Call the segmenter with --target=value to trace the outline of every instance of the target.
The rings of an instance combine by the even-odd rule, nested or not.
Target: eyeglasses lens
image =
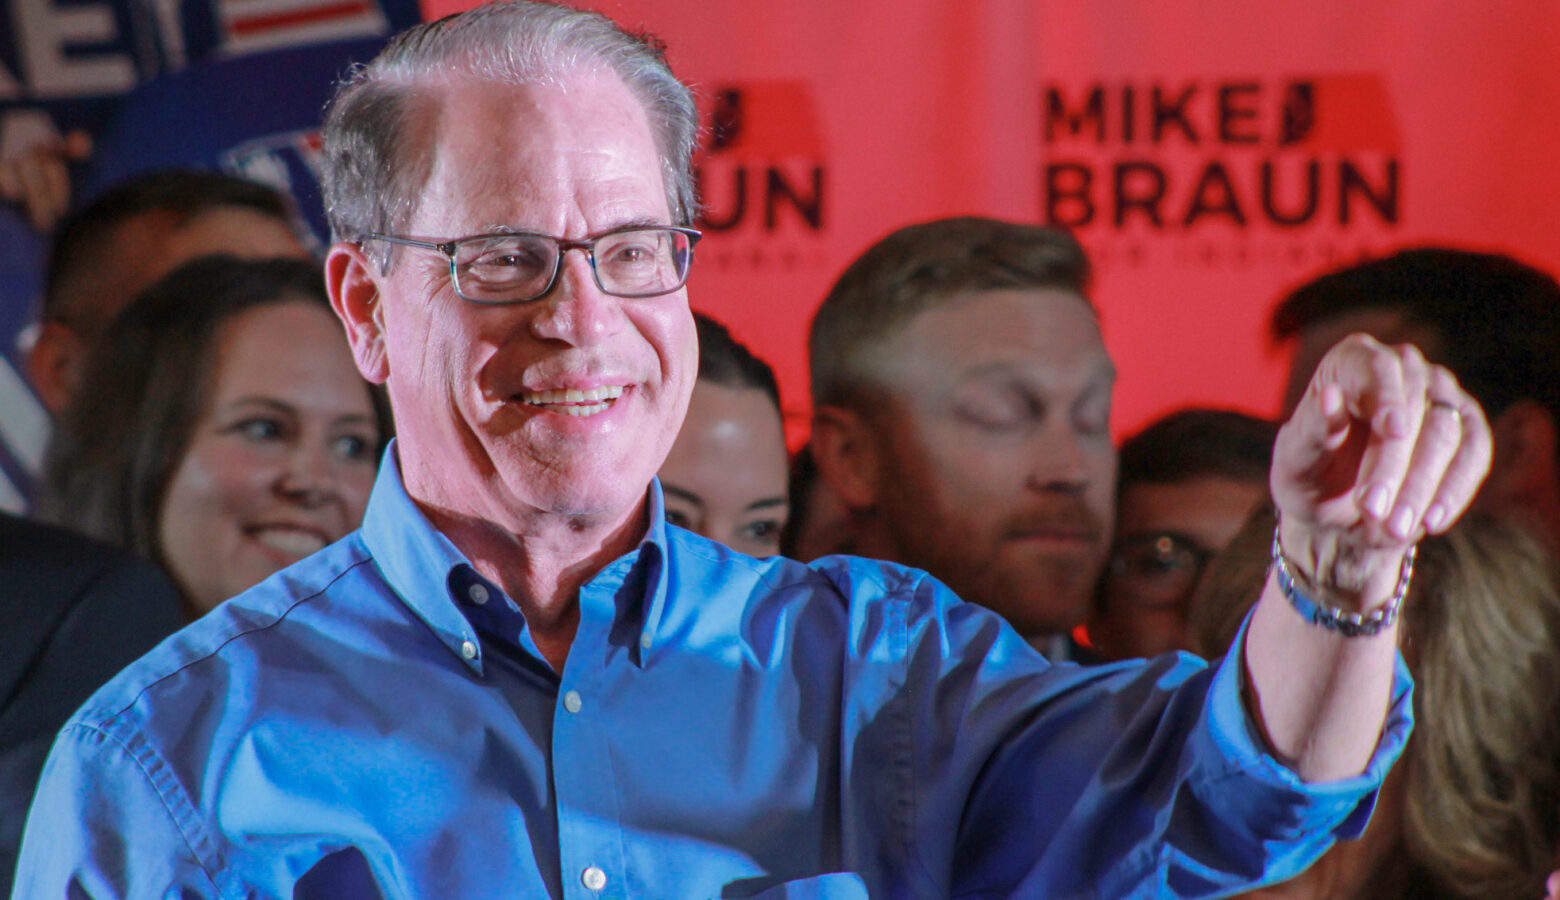
[[[1169,535],[1158,535],[1118,546],[1112,554],[1108,574],[1116,592],[1142,604],[1158,604],[1178,602],[1186,596],[1194,586],[1202,568],[1202,558],[1196,549]]]
[[[454,264],[460,293],[470,301],[502,303],[537,298],[547,291],[558,266],[559,243],[552,238],[522,234],[493,236],[460,242]],[[606,293],[626,297],[648,297],[675,291],[686,279],[691,259],[691,242],[688,235],[671,229],[645,228],[609,233],[583,245],[591,248],[597,285]]]

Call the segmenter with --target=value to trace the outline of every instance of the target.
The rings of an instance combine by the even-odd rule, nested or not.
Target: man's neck
[[[870,510],[858,510],[850,511],[848,530],[851,554],[869,558],[904,563],[897,544],[876,513]]]
[[[560,675],[579,622],[578,595],[580,588],[614,560],[635,548],[647,532],[649,503],[645,500],[611,520],[552,514],[536,514],[504,524],[480,516],[444,507],[413,497],[433,525],[451,541],[480,574],[502,587],[521,609],[537,647]]]

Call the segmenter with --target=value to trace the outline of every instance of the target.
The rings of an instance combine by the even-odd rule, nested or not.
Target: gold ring
[[[1429,402],[1428,407],[1431,411],[1439,409],[1447,411],[1461,420],[1463,414],[1457,405],[1447,401],[1432,398]]]

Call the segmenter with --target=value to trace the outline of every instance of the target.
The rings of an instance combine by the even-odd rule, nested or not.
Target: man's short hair
[[[518,85],[557,81],[572,71],[600,67],[617,74],[644,107],[657,145],[673,223],[691,224],[697,208],[691,165],[699,119],[692,93],[670,71],[662,45],[649,36],[629,34],[601,14],[544,3],[510,0],[485,5],[404,31],[372,62],[355,68],[341,84],[329,106],[323,132],[322,185],[327,214],[335,241],[355,241],[370,233],[397,233],[410,221],[432,162],[432,136],[412,134],[423,91],[453,77]],[[378,264],[389,267],[390,248],[376,249]]]
[[[1086,302],[1090,269],[1085,251],[1069,233],[1054,228],[966,216],[903,227],[871,247],[851,264],[833,287],[812,321],[809,349],[814,406],[852,403],[859,388],[871,382],[869,349],[888,338],[921,313],[965,294],[984,291],[1057,289],[1076,294]]]
[[[778,412],[781,408],[778,381],[771,367],[735,338],[723,324],[703,313],[694,312],[699,352],[698,381],[707,381],[727,388],[760,390],[773,404]]]
[[[1318,278],[1291,293],[1275,311],[1271,325],[1275,338],[1287,339],[1312,326],[1345,314],[1366,310],[1399,312],[1405,324],[1429,328],[1441,342],[1434,360],[1447,366],[1493,418],[1519,399],[1538,400],[1560,421],[1560,286],[1552,276],[1503,255],[1432,247],[1412,249],[1344,268]]]
[[[55,234],[46,271],[40,319],[79,326],[92,325],[78,320],[94,316],[89,307],[104,265],[112,265],[114,233],[124,223],[151,213],[168,215],[174,228],[216,208],[241,208],[272,217],[293,228],[296,221],[291,198],[261,183],[213,171],[183,168],[157,170],[125,180],[64,220]]]
[[[1193,408],[1177,411],[1155,421],[1124,442],[1119,450],[1118,481],[1120,492],[1135,483],[1177,484],[1201,478],[1212,477],[1267,485],[1277,425],[1271,421],[1235,411]]]

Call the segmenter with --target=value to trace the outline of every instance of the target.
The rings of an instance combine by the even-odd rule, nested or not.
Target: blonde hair
[[[1416,712],[1420,723],[1411,742],[1404,817],[1405,841],[1411,857],[1454,896],[1473,898],[1531,898],[1542,894],[1545,876],[1553,869],[1560,824],[1560,601],[1552,559],[1537,541],[1516,525],[1483,517],[1468,518],[1443,537],[1424,541],[1416,587],[1405,612],[1405,652],[1417,681]]]
[[[1402,762],[1405,782],[1402,834],[1414,881],[1425,886],[1417,895],[1484,900],[1540,897],[1560,843],[1560,598],[1554,562],[1540,543],[1516,524],[1471,514],[1445,535],[1422,540],[1414,583],[1405,608],[1400,640],[1416,684],[1414,703],[1417,725]],[[1217,559],[1190,606],[1188,628],[1195,647],[1208,656],[1225,653],[1263,584],[1275,515],[1270,507],[1254,513],[1228,550]]]
[[[1249,610],[1262,590],[1271,558],[1271,541],[1276,522],[1276,513],[1270,499],[1253,511],[1234,538],[1210,563],[1188,606],[1187,619],[1187,636],[1194,651],[1208,659],[1221,656],[1228,650]]]

